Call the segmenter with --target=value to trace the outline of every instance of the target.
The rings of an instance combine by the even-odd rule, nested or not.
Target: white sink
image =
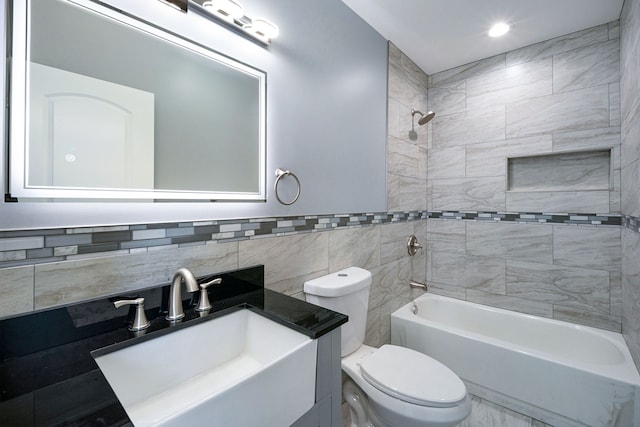
[[[309,410],[315,402],[316,341],[247,309],[242,310],[109,353],[94,358],[135,426],[288,426]]]

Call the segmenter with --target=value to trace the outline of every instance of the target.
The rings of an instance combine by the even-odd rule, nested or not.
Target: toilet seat
[[[466,388],[464,384],[456,374],[440,362],[414,350],[393,345],[384,345],[359,364],[362,377],[375,388],[386,394],[406,402],[422,406],[441,408],[453,407],[461,404],[467,397]]]

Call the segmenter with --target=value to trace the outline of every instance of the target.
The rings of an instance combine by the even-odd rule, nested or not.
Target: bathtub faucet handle
[[[408,254],[413,257],[417,252],[420,249],[422,254],[423,245],[421,245],[418,241],[416,236],[415,235],[411,235],[408,240],[407,245]]]

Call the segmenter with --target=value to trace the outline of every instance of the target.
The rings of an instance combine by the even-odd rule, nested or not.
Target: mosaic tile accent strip
[[[640,232],[640,218],[626,215],[625,214],[622,218],[622,225],[626,228],[631,230],[635,232]]]
[[[386,212],[263,218],[193,222],[130,225],[107,227],[8,231],[0,232],[0,268],[62,261],[71,259],[124,254],[170,247],[183,247],[218,242],[229,242],[273,236],[324,231],[347,227],[354,227],[433,219],[530,223],[545,223],[593,226],[624,226],[640,233],[640,218],[627,216],[581,213],[558,214],[554,213],[533,213],[438,211],[410,211],[406,212]]]
[[[428,218],[485,221],[507,222],[530,223],[547,223],[562,224],[585,225],[598,225],[621,226],[621,216],[616,214],[612,215],[589,213],[570,213],[566,214],[552,213],[531,213],[483,212],[438,211],[428,211]]]

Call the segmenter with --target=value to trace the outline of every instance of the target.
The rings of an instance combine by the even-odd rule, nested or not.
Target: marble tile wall
[[[416,114],[413,128],[417,134],[415,139],[409,137],[409,133],[412,129],[412,109],[427,113],[427,106],[428,80],[427,75],[421,70],[403,53],[393,44],[389,42],[388,125],[387,199],[387,211],[400,211],[427,210],[426,190],[427,186],[426,180],[428,135],[427,126],[419,126],[417,122],[420,116]]]
[[[428,137],[427,204],[429,210],[563,213],[584,214],[619,214],[621,207],[621,174],[620,51],[620,27],[617,21],[509,52],[429,76],[429,108],[436,112]],[[622,323],[621,227],[603,225],[590,227],[549,224],[430,219],[427,228],[427,279],[433,291],[476,302],[607,329],[620,332]],[[524,158],[513,162],[521,187],[509,192],[508,158]],[[596,156],[579,154],[570,162],[561,161],[568,155],[550,157],[545,155],[591,151]]]
[[[620,106],[622,145],[622,213],[628,220],[622,234],[622,332],[638,368],[640,369],[640,271],[637,260],[640,256],[640,237],[637,226],[640,215],[640,49],[640,0],[625,0],[621,17],[621,63]]]

